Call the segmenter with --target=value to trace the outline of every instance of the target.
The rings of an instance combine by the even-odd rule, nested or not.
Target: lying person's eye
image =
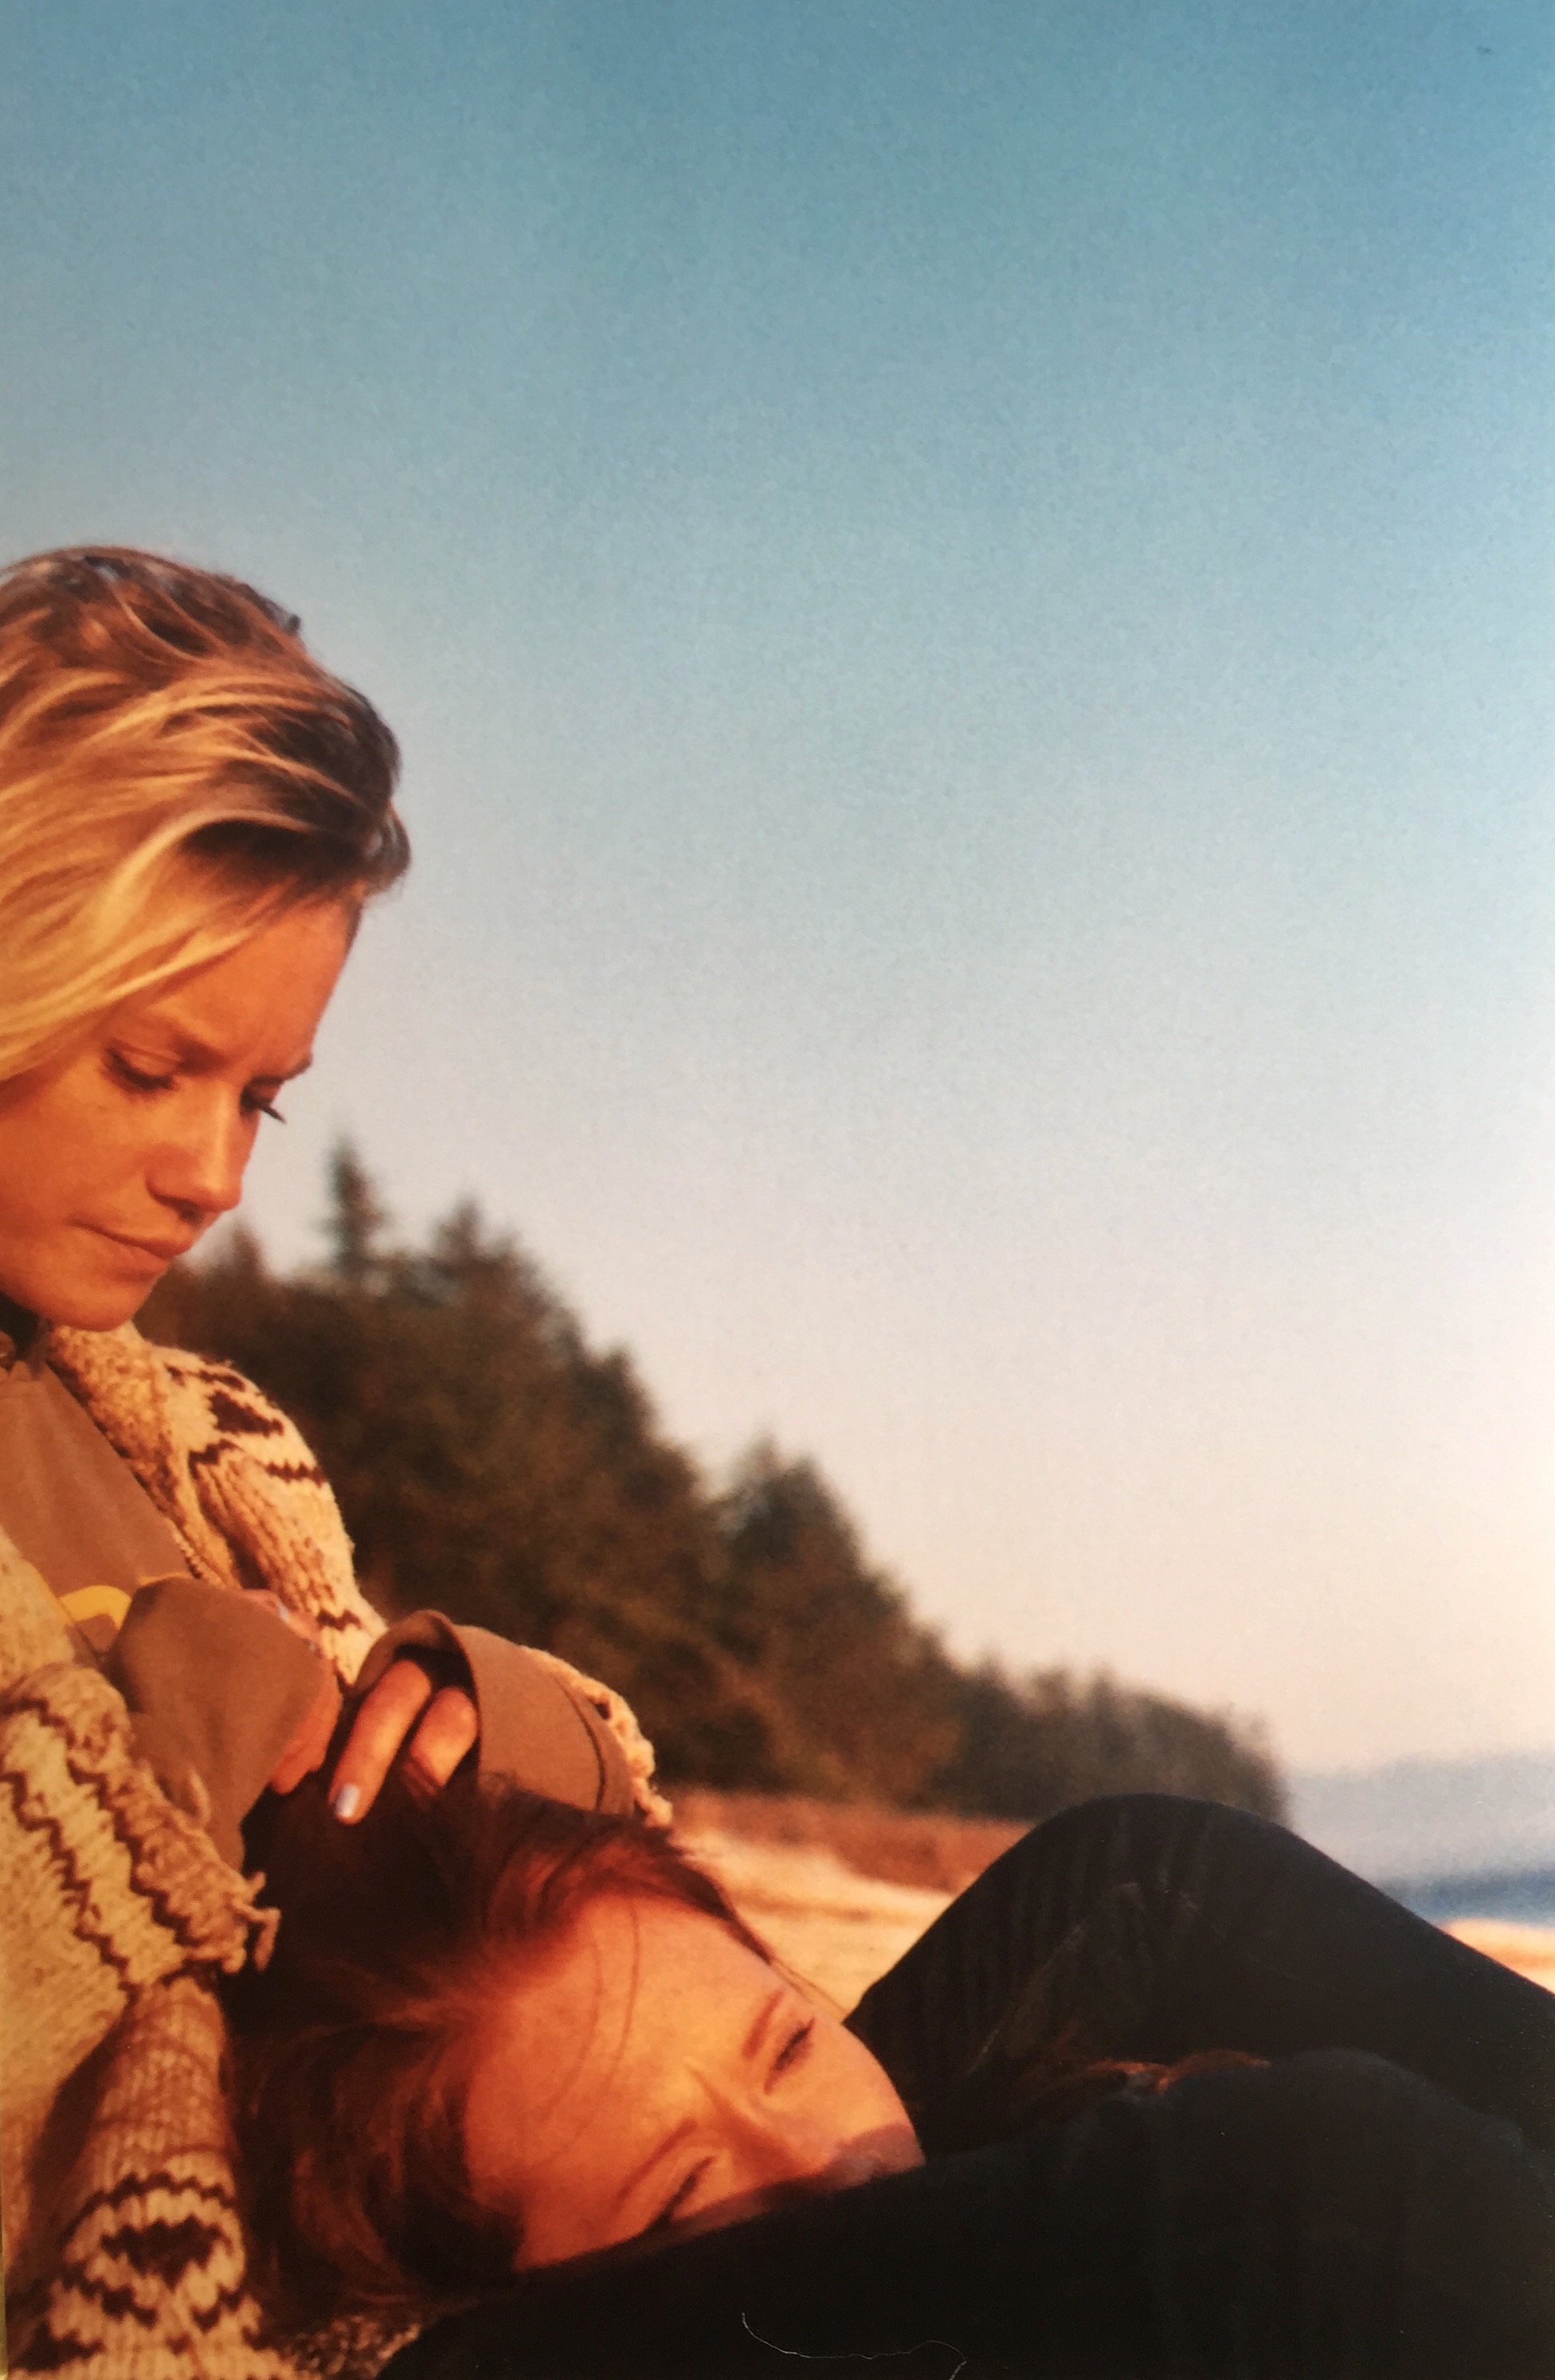
[[[808,2050],[815,2029],[815,2019],[811,2015],[793,2028],[779,2048],[771,2069],[771,2074],[774,2079],[801,2062]]]
[[[653,2233],[669,2227],[688,2211],[698,2185],[711,2160],[703,2159],[686,2175],[659,2213],[646,2228],[647,2233]]]

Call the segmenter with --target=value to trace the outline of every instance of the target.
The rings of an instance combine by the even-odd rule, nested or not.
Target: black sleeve
[[[1555,2370],[1555,2167],[1510,2126],[1483,2117],[1401,2070],[1358,2053],[1329,2052],[1183,2082],[1156,2097],[1108,2099],[1068,2123],[656,2251],[553,2269],[434,2327],[391,2361],[383,2380],[788,2380],[817,2366],[845,2380],[1144,2380],[1172,2373],[1209,2380],[1366,2374],[1370,2380],[1520,2380]]]
[[[1041,1824],[985,1872],[864,1996],[847,2022],[890,2073],[929,2153],[975,2145],[1021,2126],[1023,2096],[1039,2094],[1056,2066],[1102,2058],[1172,2062],[1196,2052],[1229,2049],[1268,2058],[1327,2048],[1362,2049],[1407,2068],[1484,2114],[1512,2119],[1538,2147],[1555,2151],[1555,1996],[1439,1930],[1285,1829],[1241,1811],[1171,1795],[1098,1798]]]

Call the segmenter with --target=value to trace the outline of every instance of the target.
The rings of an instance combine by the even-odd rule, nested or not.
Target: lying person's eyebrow
[[[748,2032],[742,2048],[742,2057],[747,2062],[754,2059],[775,2013],[784,2004],[787,1997],[785,1989],[780,1985],[763,2006]]]
[[[694,2132],[696,2119],[686,2115],[625,2180],[611,2203],[611,2213],[618,2212],[631,2195],[676,2148]]]

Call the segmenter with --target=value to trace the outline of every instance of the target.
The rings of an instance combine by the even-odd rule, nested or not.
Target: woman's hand
[[[331,1805],[338,1818],[347,1822],[360,1819],[371,1807],[391,1767],[402,1756],[415,1778],[435,1792],[444,1785],[479,1738],[479,1715],[471,1696],[459,1687],[435,1686],[421,1663],[409,1657],[395,1659],[362,1701],[331,1782]]]
[[[389,1769],[402,1754],[416,1777],[433,1791],[441,1790],[479,1738],[479,1716],[473,1698],[459,1687],[435,1686],[425,1667],[411,1655],[395,1659],[361,1702],[331,1783],[332,1808],[343,1821],[359,1820],[371,1806]],[[318,1697],[284,1752],[269,1780],[271,1790],[285,1795],[324,1763],[344,1699],[334,1671],[324,1663],[318,1631],[306,1617],[288,1609],[276,1595],[266,1593],[261,1597],[277,1618],[318,1650],[323,1668]]]

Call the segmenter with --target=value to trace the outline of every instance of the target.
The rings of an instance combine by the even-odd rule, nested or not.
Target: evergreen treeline
[[[375,1189],[349,1148],[334,1159],[328,1269],[289,1280],[272,1276],[252,1236],[237,1232],[203,1265],[175,1268],[140,1315],[148,1335],[231,1360],[291,1412],[317,1451],[341,1502],[367,1593],[390,1616],[424,1605],[559,1653],[627,1694],[673,1779],[1032,1819],[1092,1793],[1152,1788],[1195,1793],[1280,1815],[1282,1791],[1267,1751],[1246,1729],[1154,1694],[1055,1670],[1016,1681],[992,1662],[970,1670],[954,1662],[891,1581],[870,1566],[848,1517],[815,1465],[758,1446],[719,1492],[659,1433],[649,1400],[625,1353],[597,1354],[527,1256],[462,1206],[418,1249],[392,1249]]]

